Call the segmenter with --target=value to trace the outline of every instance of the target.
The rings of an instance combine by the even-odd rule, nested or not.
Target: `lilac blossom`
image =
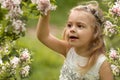
[[[117,59],[118,57],[118,53],[115,49],[111,48],[110,50],[110,54],[109,57],[113,59]]]
[[[117,33],[115,26],[117,26],[113,24],[109,21],[106,21],[104,25],[104,31],[105,35],[111,37],[112,35]]]
[[[41,11],[42,14],[47,15],[47,12],[50,10],[55,10],[56,8],[56,6],[51,4],[50,1],[51,0],[32,0],[30,1],[34,4],[37,4],[37,8],[40,12]],[[47,2],[44,2],[45,1]]]
[[[118,0],[117,0],[113,6],[110,10],[111,13],[116,15],[119,16],[120,16],[120,1]]]
[[[19,5],[20,5],[22,0],[12,0],[14,4]]]
[[[2,8],[6,8],[10,10],[11,9],[14,7],[13,1],[11,0],[5,0],[1,2],[1,6]]]
[[[16,32],[14,33],[19,34],[20,32],[24,32],[26,30],[25,25],[21,20],[15,20],[14,18],[12,25],[14,27],[14,31],[12,32]]]
[[[12,19],[17,17],[18,16],[23,14],[23,12],[20,7],[21,6],[17,6],[15,7],[9,11],[10,12],[6,15],[6,19],[10,19],[8,18]]]
[[[23,67],[20,73],[21,73],[22,77],[27,77],[29,73],[30,69],[30,66],[28,65],[24,67]]]
[[[23,0],[0,0],[1,3],[7,5],[7,6],[11,4],[18,5],[20,5],[22,1]]]
[[[117,66],[112,64],[111,67],[112,70],[115,75],[119,75],[120,74],[120,70]]]
[[[1,2],[1,6],[2,8],[6,8],[10,10],[13,9],[15,8],[13,7],[19,6],[22,0],[2,0]]]
[[[20,61],[20,59],[19,58],[15,56],[16,57],[12,57],[14,58],[10,60],[10,62],[14,69],[15,68],[18,66],[18,65]]]
[[[20,59],[23,60],[29,60],[30,58],[30,54],[28,50],[26,49],[23,51],[22,52],[20,56]]]
[[[2,8],[6,8],[10,11],[9,12],[6,16],[6,18],[7,20],[10,16],[10,19],[23,14],[23,12],[20,7],[21,0],[6,0],[1,2],[1,6]]]

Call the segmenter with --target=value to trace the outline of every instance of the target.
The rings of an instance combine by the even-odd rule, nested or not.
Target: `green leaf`
[[[29,4],[29,8],[37,7],[36,6],[36,4],[31,4],[33,3]]]

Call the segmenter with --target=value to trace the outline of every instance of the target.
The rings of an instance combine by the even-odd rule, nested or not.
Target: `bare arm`
[[[111,70],[110,65],[106,60],[102,65],[100,69],[100,80],[114,80],[113,77],[112,71]]]
[[[66,55],[66,51],[68,46],[68,43],[65,41],[57,39],[57,38],[50,34],[49,23],[50,12],[47,12],[49,13],[45,16],[41,17],[40,18],[38,22],[37,29],[37,36],[40,41],[48,47],[52,49],[53,50],[54,50],[59,53],[63,54],[65,56]]]

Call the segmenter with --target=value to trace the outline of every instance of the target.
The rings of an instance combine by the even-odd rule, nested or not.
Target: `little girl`
[[[50,11],[48,10],[46,15],[43,15],[38,22],[37,29],[37,36],[40,41],[48,47],[61,54],[65,57],[65,61],[61,70],[61,74],[60,75],[59,80],[113,80],[113,76],[111,71],[109,63],[106,60],[105,53],[105,49],[102,32],[101,28],[103,23],[103,18],[102,13],[98,6],[97,2],[93,2],[86,5],[81,5],[77,6],[70,10],[70,13],[68,19],[67,24],[64,30],[63,40],[60,40],[55,37],[51,34],[50,35],[49,24]],[[41,0],[42,7],[47,8],[48,4],[48,0]]]

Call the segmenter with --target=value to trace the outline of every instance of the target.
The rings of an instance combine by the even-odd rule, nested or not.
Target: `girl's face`
[[[71,12],[69,16],[66,29],[65,33],[65,37],[71,46],[77,47],[81,47],[88,48],[89,44],[91,41],[93,37],[93,33],[94,31],[93,27],[95,26],[95,19],[93,15],[87,12],[80,10],[82,11],[79,11],[75,10]]]

